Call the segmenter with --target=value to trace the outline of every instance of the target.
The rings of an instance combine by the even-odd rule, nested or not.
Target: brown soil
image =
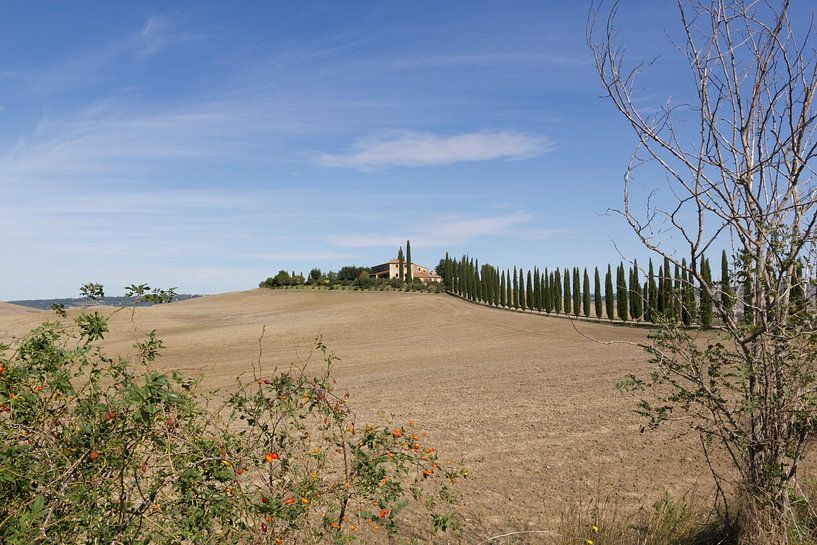
[[[335,370],[339,388],[351,393],[351,402],[361,421],[413,419],[428,432],[444,458],[463,459],[472,477],[460,487],[472,538],[487,537],[491,532],[552,528],[564,511],[575,504],[615,493],[630,506],[647,506],[667,491],[680,495],[699,481],[708,482],[708,470],[700,463],[695,440],[672,438],[681,428],[639,433],[640,419],[633,412],[635,401],[617,391],[614,384],[626,374],[648,369],[643,351],[629,344],[599,344],[579,334],[570,321],[490,309],[443,295],[390,292],[362,292],[265,289],[211,296],[136,311],[136,331],[156,330],[167,346],[159,366],[205,376],[205,386],[229,388],[237,374],[250,372],[258,356],[260,331],[266,326],[261,362],[267,370],[304,359],[318,334],[341,359]],[[574,326],[585,335],[604,341],[643,341],[646,330],[582,322]],[[0,340],[6,340],[52,314],[10,310],[0,305]],[[136,336],[128,311],[120,311],[113,320],[110,349],[127,354]]]

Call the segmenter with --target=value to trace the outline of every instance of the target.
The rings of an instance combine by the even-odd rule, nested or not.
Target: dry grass
[[[512,531],[554,531],[565,526],[561,515],[577,498],[594,497],[598,490],[615,490],[621,513],[651,505],[668,491],[677,496],[709,475],[699,459],[693,438],[673,438],[680,428],[641,435],[632,400],[619,394],[613,385],[626,374],[646,369],[645,357],[638,348],[624,344],[602,345],[577,334],[569,321],[495,310],[442,295],[412,293],[293,290],[254,290],[201,298],[137,311],[135,333],[126,312],[117,313],[108,345],[115,352],[127,354],[139,332],[155,328],[168,347],[158,365],[190,374],[202,373],[207,387],[230,389],[237,374],[248,372],[258,355],[261,327],[266,325],[262,359],[269,368],[301,360],[317,334],[342,358],[335,371],[339,387],[350,392],[352,406],[363,421],[381,414],[402,420],[413,418],[426,429],[444,457],[464,460],[473,477],[459,488],[467,500],[463,510],[468,541],[475,543],[494,535]],[[0,312],[0,341],[54,315],[35,311]],[[599,340],[643,340],[646,330],[580,322],[576,327]]]

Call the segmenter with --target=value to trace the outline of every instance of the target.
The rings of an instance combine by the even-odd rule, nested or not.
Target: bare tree
[[[683,38],[676,48],[689,65],[691,99],[680,105],[668,100],[660,109],[639,108],[638,77],[653,63],[626,64],[615,23],[619,5],[593,7],[588,22],[588,40],[607,96],[633,129],[638,143],[625,172],[622,214],[644,246],[681,267],[714,302],[721,321],[717,338],[698,337],[667,322],[647,349],[657,369],[650,381],[629,377],[628,386],[639,389],[650,388],[655,396],[641,401],[641,409],[653,425],[681,416],[701,435],[706,456],[714,446],[726,453],[736,476],[738,526],[745,537],[763,535],[762,543],[785,543],[793,517],[789,496],[817,425],[817,324],[807,286],[814,277],[817,182],[812,164],[816,152],[814,100],[817,87],[817,60],[807,20],[800,37],[796,38],[787,1],[767,2],[737,0],[677,1]],[[698,265],[705,252],[730,247],[736,272],[729,284],[742,286],[742,306],[723,304],[719,286],[702,277]],[[648,183],[660,171],[669,191],[661,191]],[[715,473],[719,491],[724,478]]]

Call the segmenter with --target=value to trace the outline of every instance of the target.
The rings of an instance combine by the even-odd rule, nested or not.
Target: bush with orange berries
[[[318,339],[314,352],[323,358],[319,372],[308,362],[261,376],[260,360],[252,380],[239,380],[226,402],[200,391],[196,380],[152,368],[163,346],[153,331],[137,344],[134,361],[108,356],[100,345],[109,328],[106,316],[82,311],[73,320],[60,308],[61,321],[47,322],[10,346],[0,344],[0,542],[10,544],[49,543],[339,543],[413,539],[433,540],[435,535],[458,529],[452,484],[465,475],[461,467],[445,467],[414,425],[358,425],[345,399],[334,392],[331,371],[336,359]],[[171,299],[172,293],[136,285],[136,299],[159,303]]]

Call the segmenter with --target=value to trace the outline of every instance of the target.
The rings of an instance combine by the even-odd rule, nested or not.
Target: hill
[[[633,400],[618,393],[614,385],[626,374],[647,368],[642,350],[627,344],[599,344],[578,333],[570,321],[491,309],[444,295],[391,292],[365,292],[261,289],[199,298],[166,305],[138,309],[135,316],[137,330],[156,329],[168,348],[157,365],[204,375],[206,385],[229,390],[236,375],[250,372],[258,356],[262,326],[266,326],[261,361],[266,370],[305,360],[313,340],[318,334],[341,359],[335,370],[339,388],[351,393],[351,403],[362,422],[382,413],[404,423],[410,417],[430,433],[431,440],[446,457],[464,460],[473,477],[462,488],[469,501],[463,510],[471,526],[484,527],[484,538],[491,531],[553,527],[562,512],[576,501],[586,502],[615,489],[628,505],[649,505],[668,490],[681,494],[708,472],[692,454],[697,447],[693,439],[668,442],[674,430],[641,434]],[[601,340],[641,341],[647,331],[589,323],[575,324],[583,334]],[[113,319],[110,349],[127,355],[135,340],[129,312],[119,312]],[[0,339],[40,321],[45,313],[12,319],[0,314]]]

